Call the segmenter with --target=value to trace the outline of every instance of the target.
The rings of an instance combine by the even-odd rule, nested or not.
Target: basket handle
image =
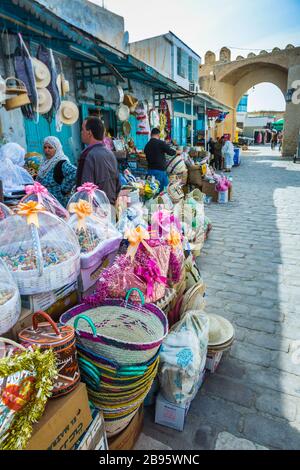
[[[74,327],[78,334],[80,335],[80,334],[77,329],[77,326],[80,319],[82,319],[86,321],[88,323],[92,330],[93,334],[93,336],[97,336],[97,331],[95,325],[92,320],[92,319],[85,315],[77,315],[74,322]]]
[[[145,303],[145,299],[143,294],[141,290],[137,288],[131,288],[127,293],[125,298],[125,302],[128,303],[130,295],[131,295],[133,291],[137,291],[140,297],[141,301],[141,303],[142,307]]]
[[[10,76],[5,79],[5,83],[10,80],[13,81],[13,80],[17,83],[21,84],[26,90],[27,92],[27,89],[25,83],[21,80],[16,77],[12,76]]]
[[[2,337],[0,337],[0,343],[7,343],[11,345],[16,347],[17,348],[24,350],[26,350],[26,348],[20,344],[10,339]]]
[[[38,322],[38,317],[41,316],[51,325],[54,330],[56,334],[56,335],[60,336],[61,335],[56,323],[55,323],[47,313],[41,310],[40,310],[35,313],[34,314],[32,318],[32,323],[34,330],[37,330],[39,321]]]
[[[31,234],[32,234],[33,248],[36,256],[38,273],[40,277],[42,276],[44,271],[43,262],[43,257],[40,240],[37,227],[33,224],[30,224]]]

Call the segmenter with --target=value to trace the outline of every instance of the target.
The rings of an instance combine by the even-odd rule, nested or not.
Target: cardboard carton
[[[215,183],[210,183],[207,181],[203,180],[202,185],[202,192],[208,196],[211,196],[213,201],[214,202],[218,202],[218,193],[215,189]]]
[[[223,353],[224,352],[217,351],[219,352],[209,351],[208,351],[206,363],[206,369],[212,373],[216,373],[215,372],[217,369],[221,360]]]
[[[64,397],[49,400],[46,406],[45,411],[41,419],[33,426],[33,433],[27,445],[26,450],[67,450],[72,449],[77,441],[83,434],[88,427],[92,420],[91,412],[89,407],[87,391],[85,384],[80,383],[76,389]]]
[[[180,431],[183,431],[186,416],[190,407],[191,402],[190,401],[184,404],[175,404],[168,401],[160,393],[157,398],[156,402],[155,417],[155,423]]]
[[[74,447],[74,450],[108,450],[108,446],[104,421],[103,414],[100,410],[97,409],[96,408],[92,414],[93,420],[89,427],[83,435],[77,442]]]
[[[59,289],[44,293],[31,295],[21,296],[22,306],[23,308],[28,309],[32,313],[36,312],[37,310],[41,310],[46,311],[52,306],[59,300],[65,298],[70,294],[78,290],[78,282],[73,282],[73,283],[66,285]]]

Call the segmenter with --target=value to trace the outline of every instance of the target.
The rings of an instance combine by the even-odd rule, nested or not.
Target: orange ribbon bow
[[[36,201],[30,201],[26,203],[19,203],[17,213],[18,215],[27,217],[27,224],[33,224],[37,227],[39,227],[38,213],[41,212],[45,212],[44,208],[41,204]]]
[[[148,250],[148,246],[145,244],[144,240],[148,240],[150,239],[150,235],[148,231],[144,228],[142,226],[138,226],[137,228],[131,229],[126,230],[126,231],[123,237],[129,241],[129,247],[127,252],[127,256],[130,256],[132,260],[133,260],[138,249],[140,243],[142,243]]]
[[[169,245],[173,248],[176,248],[181,246],[181,238],[180,233],[176,230],[171,230],[168,236],[167,237],[167,241]]]
[[[88,202],[84,200],[80,199],[77,203],[71,203],[69,207],[69,211],[70,213],[74,213],[76,214],[78,218],[78,223],[77,228],[80,232],[81,229],[86,230],[86,225],[85,221],[86,217],[93,217],[93,212],[92,205]]]

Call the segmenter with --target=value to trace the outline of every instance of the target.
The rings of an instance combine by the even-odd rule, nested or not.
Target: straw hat
[[[124,121],[122,127],[124,135],[127,136],[130,134],[131,130],[131,125],[129,121]]]
[[[38,110],[39,114],[47,114],[51,109],[53,104],[53,100],[51,95],[47,88],[41,88],[39,89],[38,90]]]
[[[182,304],[181,310],[181,314],[191,310],[201,310],[203,309],[205,305],[205,301],[204,296],[205,298],[206,285],[204,284],[202,279],[201,279],[196,283],[185,293]]]
[[[118,120],[122,122],[127,121],[130,115],[130,111],[129,107],[121,103],[116,112],[116,113]]]
[[[126,95],[126,94],[124,95],[123,104],[129,107],[130,108],[130,112],[133,113],[135,110],[138,104],[139,100],[133,96],[131,95]]]
[[[73,125],[79,118],[79,112],[78,108],[76,104],[70,101],[62,101],[58,113],[59,111],[60,121],[64,124],[69,125]]]
[[[57,86],[60,94],[63,98],[68,92],[69,94],[70,88],[69,81],[65,79],[64,75],[62,74],[58,74],[57,79]]]
[[[208,346],[211,350],[215,347],[228,347],[232,343],[234,336],[234,329],[232,324],[228,320],[221,316],[213,314],[208,314],[207,316],[209,319],[209,341]]]
[[[34,71],[35,76],[36,86],[38,88],[46,88],[50,83],[51,79],[51,75],[49,70],[45,64],[39,60],[35,58],[32,58],[32,63]]]

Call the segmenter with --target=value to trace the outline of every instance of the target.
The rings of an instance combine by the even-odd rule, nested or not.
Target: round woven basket
[[[12,297],[6,302],[2,305],[0,305],[0,334],[4,334],[14,326],[17,322],[21,312],[21,302],[19,293],[16,288]]]
[[[112,437],[118,434],[125,429],[132,420],[136,414],[138,410],[136,410],[128,416],[124,418],[110,421],[105,420],[105,425],[107,437]]]
[[[142,305],[129,303],[129,297],[132,292],[138,289],[131,289],[127,294],[125,301],[117,299],[108,299],[100,306],[95,308],[82,304],[70,310],[61,316],[60,321],[63,324],[71,324],[75,328],[77,337],[80,339],[80,343],[95,353],[121,365],[141,364],[152,359],[158,351],[164,338],[168,332],[168,321],[163,311],[153,304],[144,304],[143,294],[139,291],[142,299]],[[79,319],[81,322],[80,331],[78,327]]]

